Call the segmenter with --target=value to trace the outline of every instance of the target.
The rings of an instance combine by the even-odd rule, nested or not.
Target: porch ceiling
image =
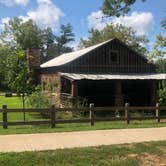
[[[154,73],[155,74],[150,73],[152,74],[145,73],[147,74],[138,74],[140,73],[132,74],[84,74],[68,73],[60,73],[60,75],[65,77],[71,80],[84,80],[82,79],[91,80],[166,80],[166,74]]]

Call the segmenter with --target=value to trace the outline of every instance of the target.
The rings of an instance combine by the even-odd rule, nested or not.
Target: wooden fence
[[[55,108],[54,104],[51,108],[45,109],[8,109],[6,105],[3,105],[1,110],[0,108],[0,113],[2,113],[2,122],[0,122],[0,126],[1,124],[5,130],[9,127],[7,126],[22,125],[35,125],[46,124],[50,124],[51,127],[54,128],[56,127],[56,124],[65,123],[78,123],[89,122],[91,126],[94,126],[96,121],[112,121],[125,120],[127,124],[129,124],[131,120],[145,120],[156,119],[158,123],[162,119],[166,119],[166,115],[162,116],[161,115],[161,111],[166,111],[166,106],[159,106],[158,102],[155,106],[146,106],[141,107],[131,106],[127,103],[126,102],[125,106],[119,107],[95,107],[94,104],[90,104],[89,108]],[[8,121],[8,114],[13,113],[25,113],[23,112],[34,113],[48,113],[51,117],[47,120],[41,121],[18,121],[12,122],[14,121]],[[87,119],[73,119],[69,120],[61,119],[57,119],[56,116],[57,112],[85,112],[89,113],[89,118]],[[125,116],[122,117],[120,116],[111,117],[103,118],[96,117],[95,114],[99,111],[103,111],[114,112],[123,112]],[[155,115],[152,116],[131,116],[131,112],[133,112],[134,111],[149,111]]]

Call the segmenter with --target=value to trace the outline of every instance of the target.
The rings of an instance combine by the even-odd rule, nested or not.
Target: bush
[[[12,97],[12,95],[13,97],[12,92],[6,92],[5,95],[5,97]]]
[[[166,83],[164,80],[160,86],[159,91],[159,99],[160,105],[166,105]]]
[[[49,108],[51,104],[49,100],[49,98],[47,94],[42,92],[41,89],[41,88],[39,85],[37,88],[36,86],[35,92],[28,96],[26,101],[28,105],[29,105],[34,108]]]

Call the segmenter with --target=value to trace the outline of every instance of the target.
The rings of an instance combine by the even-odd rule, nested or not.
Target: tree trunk
[[[25,121],[25,95],[23,93],[22,97],[23,107],[23,113],[24,123]]]

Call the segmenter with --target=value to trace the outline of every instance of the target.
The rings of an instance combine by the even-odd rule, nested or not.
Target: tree
[[[7,90],[8,88],[5,81],[5,77],[7,73],[6,66],[8,62],[8,55],[10,55],[12,51],[12,49],[8,46],[0,45],[0,90]]]
[[[163,28],[166,30],[166,17],[164,17],[161,23]]]
[[[44,46],[42,47],[41,56],[41,63],[43,63],[53,58],[54,58],[55,51],[54,51],[55,35],[53,33],[51,28],[46,28],[48,29],[43,30],[44,40]]]
[[[56,38],[57,50],[57,54],[59,55],[63,53],[71,52],[72,50],[72,48],[68,46],[69,43],[73,41],[74,41],[74,33],[72,31],[72,26],[69,24],[65,25],[61,25],[60,30],[60,36],[57,36]]]
[[[22,19],[16,17],[12,20],[11,20],[6,24],[5,25],[4,31],[0,34],[0,40],[2,40],[4,44],[6,44],[15,47],[23,49],[21,50],[25,50],[28,48],[39,48],[41,51],[41,62],[43,63],[63,53],[69,52],[73,49],[67,45],[72,41],[74,41],[74,35],[72,31],[72,26],[69,24],[65,25],[61,25],[60,31],[60,35],[58,36],[54,35],[51,29],[51,28],[44,29],[42,30],[31,20],[25,22],[24,23]]]
[[[15,49],[17,50],[13,50],[13,53],[9,60],[7,67],[8,70],[7,75],[7,80],[8,84],[12,91],[13,91],[19,95],[20,97],[21,95],[23,106],[23,110],[25,107],[25,97],[33,92],[34,88],[34,86],[32,83],[32,72],[29,68],[29,67],[25,53],[26,52],[19,49]],[[25,120],[25,111],[24,113],[24,122]]]
[[[43,58],[43,62],[47,61],[51,59],[64,53],[71,52],[73,49],[69,46],[70,42],[74,41],[74,33],[72,31],[72,26],[69,24],[65,25],[61,25],[60,30],[60,34],[58,35],[53,35],[52,30],[50,28],[46,30],[45,31],[45,49]]]
[[[135,0],[103,0],[102,9],[102,10],[105,15],[109,17],[114,16],[120,17],[118,16],[123,15],[124,15],[128,13],[131,9],[131,6],[137,1]],[[147,0],[142,0],[143,2]]]
[[[153,49],[150,54],[152,60],[159,60],[160,63],[158,64],[162,64],[165,62],[161,63],[161,62],[166,55],[166,36],[164,36],[164,35],[160,33],[161,34],[156,35],[156,39],[155,43],[153,47]],[[165,16],[163,20],[162,20],[161,24],[165,31],[166,29],[166,18]]]
[[[117,25],[112,24],[108,25],[104,28],[104,29],[100,31],[95,29],[91,29],[89,32],[89,36],[88,39],[81,39],[79,47],[80,45],[81,49],[82,47],[86,47],[91,46],[95,44],[103,42],[108,40],[112,38],[116,38],[122,41],[128,45],[133,49],[138,52],[144,55],[147,54],[147,50],[145,46],[148,44],[149,40],[144,36],[137,36],[135,35],[135,31],[130,28],[121,25]]]
[[[28,22],[23,22],[22,19],[20,19],[16,17],[16,18],[9,20],[9,21],[6,25],[5,23],[5,28],[3,32],[1,33],[0,37],[4,44],[5,42],[6,44],[21,48],[21,49],[25,50],[28,48],[41,48],[43,44],[44,39],[43,36],[43,32],[42,30],[38,28],[36,24],[34,24],[32,20],[26,21]],[[8,40],[11,39],[13,40]]]

